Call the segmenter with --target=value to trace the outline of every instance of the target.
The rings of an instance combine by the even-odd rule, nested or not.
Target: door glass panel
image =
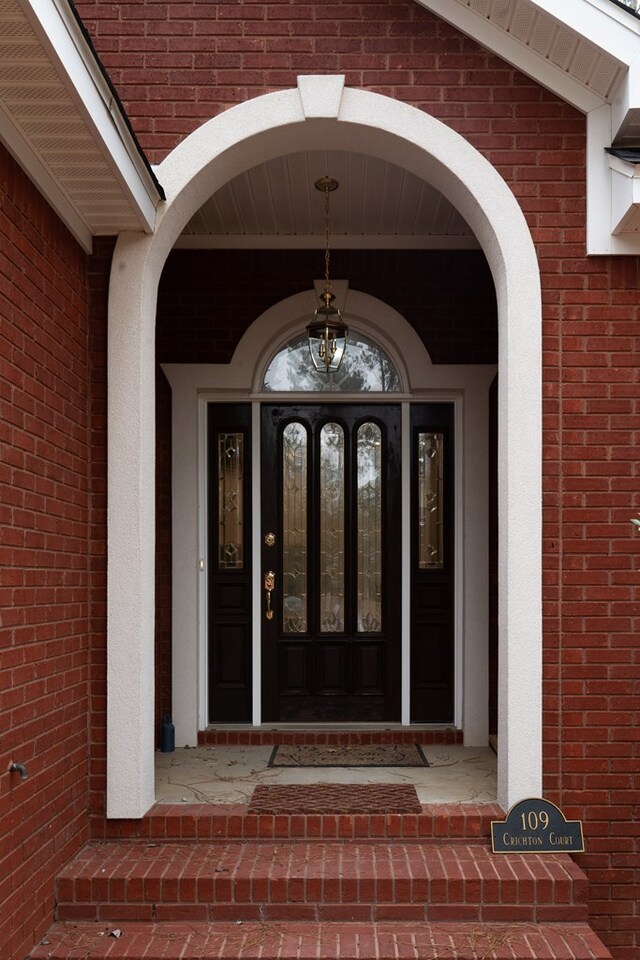
[[[380,632],[382,628],[382,599],[381,594],[382,572],[382,439],[380,427],[374,423],[364,423],[358,428],[356,447],[357,479],[357,632]]]
[[[283,472],[283,633],[305,633],[307,629],[307,578],[308,556],[307,531],[307,475],[308,469],[307,432],[301,423],[290,423],[284,428],[282,444]]]
[[[418,433],[418,569],[442,569],[444,561],[443,552],[443,433]]]
[[[344,632],[345,567],[344,562],[344,526],[345,520],[344,463],[345,445],[343,428],[335,423],[328,423],[322,427],[320,435],[320,629],[322,633]]]
[[[218,569],[243,569],[243,514],[244,510],[243,495],[244,450],[243,446],[244,438],[242,433],[219,433],[218,439]]]

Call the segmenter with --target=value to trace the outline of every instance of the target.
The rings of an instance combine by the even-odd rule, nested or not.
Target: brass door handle
[[[264,576],[264,587],[266,594],[266,620],[273,620],[273,611],[271,607],[271,594],[275,587],[275,572],[271,571],[267,571]]]

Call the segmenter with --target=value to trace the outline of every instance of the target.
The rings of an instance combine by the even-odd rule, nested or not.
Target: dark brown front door
[[[400,720],[401,629],[401,421],[399,405],[277,405],[262,408],[262,610],[262,678],[263,720],[285,722],[396,721]]]

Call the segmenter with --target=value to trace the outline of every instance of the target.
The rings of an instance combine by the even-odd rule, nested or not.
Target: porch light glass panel
[[[382,631],[382,437],[380,427],[374,423],[364,423],[358,428],[356,446],[357,500],[357,626],[358,632],[374,633]]]
[[[283,470],[283,618],[283,632],[289,634],[306,633],[308,618],[307,605],[308,547],[307,536],[308,518],[307,514],[308,494],[308,439],[306,430],[301,423],[290,423],[284,428],[282,444]]]
[[[418,569],[442,569],[444,564],[443,547],[443,491],[444,487],[443,466],[443,433],[418,433]]]
[[[323,425],[320,435],[320,628],[322,633],[343,632],[345,621],[345,559],[344,555],[345,527],[345,501],[344,478],[345,444],[343,428],[334,422]]]
[[[219,569],[234,570],[243,569],[243,535],[244,513],[243,493],[244,457],[244,437],[242,433],[219,433],[218,438],[218,561]]]

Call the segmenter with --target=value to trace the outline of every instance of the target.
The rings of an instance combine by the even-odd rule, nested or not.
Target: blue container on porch
[[[166,753],[173,752],[175,748],[175,728],[169,715],[165,715],[161,727],[161,752]]]

